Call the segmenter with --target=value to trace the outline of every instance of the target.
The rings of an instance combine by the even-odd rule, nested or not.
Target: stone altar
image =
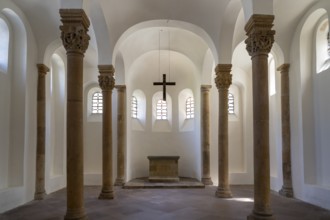
[[[179,182],[178,169],[178,161],[180,157],[178,156],[148,156],[149,162],[149,178],[148,178],[150,182]]]

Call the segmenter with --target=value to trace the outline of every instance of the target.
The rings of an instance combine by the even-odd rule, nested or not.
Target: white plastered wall
[[[36,87],[37,83],[36,56],[36,44],[29,25],[23,14],[11,1],[4,0],[0,2],[0,13],[7,18],[10,23],[11,37],[8,72],[7,73],[10,79],[7,79],[10,85],[4,93],[5,97],[10,98],[11,102],[8,103],[11,112],[5,114],[9,117],[9,122],[8,135],[9,139],[7,142],[8,146],[8,163],[7,184],[0,189],[0,212],[10,209],[33,199],[34,191],[35,161],[36,127]],[[2,152],[5,147],[2,143],[0,146]],[[1,107],[0,114],[4,113]]]
[[[329,103],[325,95],[328,90],[327,86],[329,78],[326,71],[322,75],[317,75],[315,65],[315,43],[313,43],[315,26],[317,22],[326,12],[323,8],[329,9],[330,6],[328,1],[320,1],[309,10],[304,16],[298,26],[292,42],[290,64],[290,92],[291,126],[292,164],[293,185],[295,197],[305,201],[325,208],[330,209],[330,190],[327,181],[329,173],[322,173],[325,169],[320,168],[323,166],[329,167],[328,161],[329,152],[328,144],[322,143],[329,143],[329,135],[324,135],[324,130],[329,130],[328,125],[322,122],[328,120],[325,112],[328,113]],[[323,159],[320,153],[325,154]],[[296,58],[298,53],[300,59]]]

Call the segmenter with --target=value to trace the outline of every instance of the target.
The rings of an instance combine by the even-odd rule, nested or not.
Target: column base
[[[247,215],[247,220],[275,220],[275,216],[272,214],[266,214],[254,213],[253,211],[253,213],[248,216]]]
[[[110,200],[114,198],[114,194],[113,191],[103,191],[103,189],[98,198],[98,199],[103,200]]]
[[[118,178],[115,180],[115,184],[113,185],[118,186],[122,186],[126,183],[125,182],[123,178]]]
[[[205,185],[213,185],[213,181],[212,181],[211,177],[206,177],[208,178],[202,178],[202,183]]]
[[[282,186],[282,188],[279,192],[279,194],[285,197],[292,198],[293,196],[293,191],[292,187],[288,187]]]
[[[88,220],[88,218],[86,214],[85,213],[84,209],[80,210],[70,210],[68,209],[66,214],[64,218],[66,220]]]
[[[44,191],[42,192],[36,192],[34,196],[34,199],[37,200],[43,200],[46,195],[46,192]]]
[[[221,198],[232,198],[232,196],[231,192],[229,188],[222,188],[218,187],[216,193],[215,192],[216,197]]]

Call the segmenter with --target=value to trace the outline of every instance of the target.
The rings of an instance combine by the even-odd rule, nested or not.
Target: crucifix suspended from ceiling
[[[154,82],[153,85],[162,85],[163,87],[163,100],[166,101],[166,85],[176,85],[176,83],[174,82],[166,82],[166,74],[163,74],[163,81],[161,82]]]
[[[154,84],[155,86],[159,85],[163,86],[163,100],[166,101],[166,86],[168,85],[173,86],[177,84],[174,82],[167,82],[166,79],[166,74],[162,74],[162,79],[164,79],[160,82],[153,82],[153,86]],[[170,76],[170,61],[171,63],[170,56],[170,34],[168,29],[168,42],[169,48],[168,46],[169,56],[169,68],[168,72]],[[161,32],[164,30],[160,30],[159,33],[159,75],[160,73],[160,38]]]

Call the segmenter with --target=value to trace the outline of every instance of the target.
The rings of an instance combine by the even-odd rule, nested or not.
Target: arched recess
[[[9,62],[8,58],[10,45],[10,33],[7,19],[0,12],[0,31],[3,36],[0,40],[0,103],[2,103],[0,107],[0,160],[0,189],[6,188],[8,185],[8,168],[10,136],[10,111],[11,79],[11,73],[8,74],[8,68]]]
[[[46,76],[46,148],[46,187],[46,191],[50,193],[59,190],[65,186],[66,178],[66,159],[66,108],[66,71],[65,64],[63,60],[64,53],[64,48],[60,47],[50,56],[50,71]]]
[[[327,12],[323,9],[318,9],[309,15],[302,27],[300,35],[300,72],[301,90],[302,124],[303,143],[304,167],[304,179],[305,183],[312,184],[316,184],[319,182],[320,172],[319,162],[321,158],[317,158],[317,154],[316,137],[317,137],[315,123],[315,110],[314,106],[315,102],[314,98],[315,94],[314,81],[315,77],[314,76],[315,70],[313,61],[314,60],[314,54],[309,51],[315,51],[313,49],[315,44],[313,43],[315,27],[320,18]]]
[[[4,8],[0,13],[9,21],[8,25],[10,32],[10,49],[7,72],[8,76],[6,84],[3,88],[5,89],[4,93],[5,97],[8,101],[5,106],[5,112],[8,117],[5,124],[8,126],[4,133],[7,134],[7,138],[4,138],[4,144],[1,140],[1,148],[6,149],[5,152],[7,154],[6,165],[7,170],[6,175],[6,182],[3,186],[3,188],[9,187],[20,186],[24,185],[24,168],[25,126],[26,119],[25,116],[26,83],[27,41],[27,33],[24,25],[20,17],[12,9]]]
[[[127,106],[129,106],[129,114],[128,114],[131,119],[131,128],[134,130],[140,131],[144,131],[145,129],[147,117],[146,119],[146,113],[147,111],[146,106],[147,102],[145,93],[140,89],[137,89],[133,91],[132,96],[128,98],[128,101]],[[138,117],[134,118],[132,117],[133,105],[133,97],[135,97],[136,101],[136,116]]]
[[[229,158],[230,158],[229,162],[230,172],[233,173],[242,173],[246,171],[245,164],[245,148],[243,142],[243,124],[242,122],[244,117],[242,113],[244,108],[242,98],[242,92],[243,84],[235,79],[234,79],[232,84],[229,88],[228,93],[232,95],[234,99],[234,114],[228,114],[228,121],[229,143]],[[240,73],[233,68],[232,74],[234,75]]]
[[[281,65],[283,61],[284,57],[279,55],[283,55],[280,49],[276,44],[268,56],[268,68],[269,106],[269,137],[270,159],[270,165],[271,185],[271,189],[278,191],[281,187],[283,183],[282,176],[282,144],[281,121],[281,78],[280,73],[276,71],[277,67]]]
[[[84,124],[84,166],[85,184],[101,184],[101,175],[98,174],[102,172],[102,160],[99,158],[102,158],[102,114],[92,114],[92,97],[95,92],[102,92],[101,88],[99,87],[99,83],[95,80],[90,80],[84,87],[84,120],[83,118]]]
[[[330,91],[329,87],[330,79],[330,58],[329,29],[329,10],[318,21],[315,25],[313,42],[315,57],[314,61],[315,61],[313,75],[313,103],[314,114],[315,136],[316,158],[316,168],[318,172],[316,179],[317,184],[328,189],[330,185],[330,178],[328,174],[328,168],[330,164],[329,158],[330,154],[330,149],[329,144],[330,139],[327,131],[330,127],[329,126],[330,121],[328,116],[330,107],[329,102],[330,101],[329,96]]]
[[[171,96],[167,93],[166,94],[166,100],[164,101],[163,98],[163,91],[159,91],[152,95],[152,107],[151,105],[152,113],[152,118],[151,116],[152,122],[152,131],[155,132],[171,132],[172,128],[172,123],[173,119],[172,115],[173,109],[172,100]],[[160,104],[160,101],[163,101],[164,103],[165,104]],[[157,112],[159,111],[163,111],[161,113]]]
[[[179,121],[179,129],[181,132],[188,131],[193,131],[195,127],[195,117],[189,118],[187,118],[187,102],[189,98],[191,98],[193,102],[192,104],[190,100],[190,108],[193,108],[193,112],[195,112],[195,104],[194,102],[195,98],[191,89],[185,88],[179,93],[178,100],[178,108],[179,117],[178,115]]]

